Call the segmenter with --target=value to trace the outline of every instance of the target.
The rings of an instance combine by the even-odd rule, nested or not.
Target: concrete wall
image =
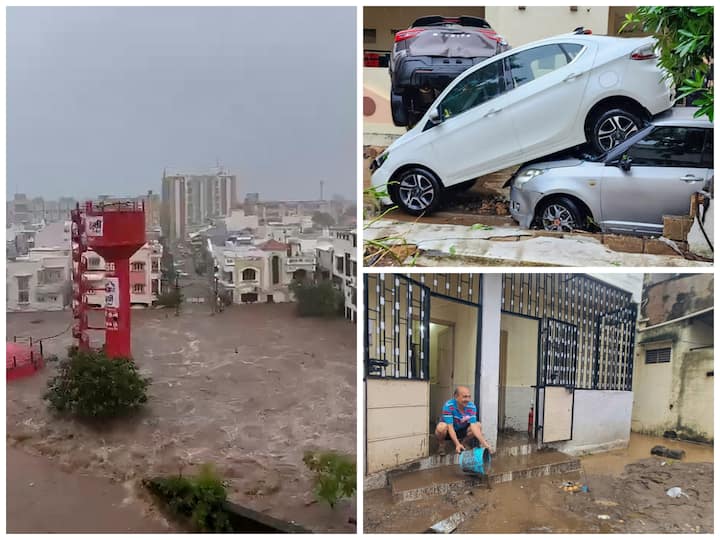
[[[713,412],[713,388],[714,380],[712,319],[693,318],[639,333],[633,380],[635,398],[633,406],[632,427],[634,431],[661,436],[667,430],[675,431],[680,437],[695,440],[714,441]],[[671,347],[671,359],[670,363],[645,364],[646,353],[650,348]]]
[[[532,386],[536,384],[537,368],[538,321],[531,319],[505,314],[501,315],[501,331],[508,331],[506,380],[504,406],[504,428],[523,431],[527,430],[527,422],[530,404],[534,397],[534,390]]]
[[[482,319],[481,362],[480,395],[479,412],[485,438],[493,448],[497,446],[498,416],[499,357],[500,353],[501,307],[502,274],[485,274],[483,278]]]
[[[626,447],[629,441],[631,426],[631,416],[633,397],[632,392],[621,391],[575,390],[572,440],[564,442],[550,444],[554,448],[574,455],[608,450],[614,448]]]
[[[406,381],[387,379],[369,379],[366,383],[366,417],[367,441],[366,450],[367,474],[387,469],[428,455],[428,442],[427,423],[429,412],[429,383],[422,381]]]
[[[525,6],[522,10],[515,6],[496,6],[486,6],[486,17],[491,26],[514,48],[541,39],[570,32],[579,26],[591,29],[594,33],[606,34],[608,29],[609,8],[600,6],[578,6],[577,11],[572,12],[569,6]]]
[[[714,292],[714,277],[712,273],[705,273],[701,274],[679,274],[659,282],[652,281],[652,277],[648,279],[643,293],[644,299],[641,311],[641,317],[648,326],[675,319],[713,306]]]

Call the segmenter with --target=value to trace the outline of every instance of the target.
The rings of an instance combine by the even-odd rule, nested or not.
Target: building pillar
[[[500,354],[501,310],[502,274],[483,274],[483,294],[481,310],[481,331],[480,364],[479,373],[476,369],[476,387],[479,387],[480,403],[477,403],[484,436],[493,448],[497,448],[498,428],[499,372]]]

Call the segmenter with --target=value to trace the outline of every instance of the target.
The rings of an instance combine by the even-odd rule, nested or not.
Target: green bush
[[[344,300],[342,292],[336,289],[331,281],[326,280],[315,283],[295,280],[291,283],[290,288],[296,298],[298,313],[301,316],[320,317],[329,317],[342,316],[344,307]]]
[[[174,514],[187,518],[195,529],[202,532],[233,532],[229,517],[223,508],[227,495],[222,481],[211,465],[204,465],[198,475],[193,477],[185,477],[181,475],[148,480],[143,483],[150,492],[159,497]]]
[[[712,71],[714,48],[714,10],[712,6],[642,6],[627,15],[621,30],[641,31],[651,33],[658,41],[659,63],[671,76],[679,94],[676,99],[688,98],[691,105],[699,107],[696,116],[708,116],[712,122],[714,97],[712,85],[708,84]]]
[[[80,351],[72,348],[70,356],[59,363],[57,375],[51,378],[48,383],[48,390],[44,396],[50,408],[60,413],[64,413],[84,419],[104,419],[124,415],[134,411],[147,402],[147,388],[151,379],[141,377],[134,362],[127,358],[109,358],[101,351]]]
[[[310,470],[316,473],[315,481],[316,495],[333,507],[340,499],[352,497],[356,490],[356,463],[352,458],[332,452],[306,452],[303,461]]]

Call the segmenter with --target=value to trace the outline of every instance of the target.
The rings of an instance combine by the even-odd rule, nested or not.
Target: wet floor
[[[461,488],[446,494],[409,502],[395,502],[389,489],[366,492],[364,500],[365,532],[422,532],[435,523],[459,511],[466,512],[467,516],[457,529],[458,533],[646,533],[713,532],[713,447],[632,434],[629,448],[580,458],[584,471],[567,473],[540,478],[524,479],[486,487]],[[650,449],[657,444],[686,451],[685,459],[677,461],[650,455]],[[562,490],[563,482],[575,482],[588,488],[587,492],[573,493]],[[668,488],[680,486],[687,495],[674,500],[665,494]]]
[[[660,445],[673,449],[686,451],[682,462],[714,462],[713,446],[704,444],[681,441],[635,433],[631,433],[629,446],[626,448],[582,457],[582,466],[588,474],[620,474],[628,463],[651,456],[650,451],[654,446]]]
[[[137,417],[110,423],[99,430],[50,415],[42,398],[49,377],[55,370],[53,362],[35,376],[7,384],[7,423],[8,445],[53,459],[65,472],[102,476],[124,482],[154,475],[190,473],[204,463],[213,463],[228,484],[228,496],[233,502],[316,531],[351,532],[356,528],[347,519],[355,514],[352,503],[344,503],[336,509],[314,502],[312,474],[301,461],[306,450],[323,449],[354,455],[356,451],[356,326],[347,321],[297,318],[293,304],[263,304],[231,307],[220,315],[210,316],[205,306],[185,306],[177,318],[172,310],[133,310],[133,353],[142,373],[152,378],[147,408]],[[72,338],[62,331],[71,324],[70,312],[7,314],[7,335],[61,336],[45,344],[45,353],[63,355]]]

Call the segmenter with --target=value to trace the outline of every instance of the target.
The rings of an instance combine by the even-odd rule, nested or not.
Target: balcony
[[[298,257],[291,257],[287,258],[285,264],[286,268],[286,272],[291,273],[301,269],[310,272],[315,272],[316,268],[316,259],[313,257],[305,257],[302,256]]]
[[[241,281],[237,283],[235,289],[239,294],[250,293],[256,293],[260,292],[259,280],[253,280],[251,281]]]
[[[42,283],[38,283],[35,289],[37,293],[48,294],[61,293],[65,284],[64,282],[46,282]]]

